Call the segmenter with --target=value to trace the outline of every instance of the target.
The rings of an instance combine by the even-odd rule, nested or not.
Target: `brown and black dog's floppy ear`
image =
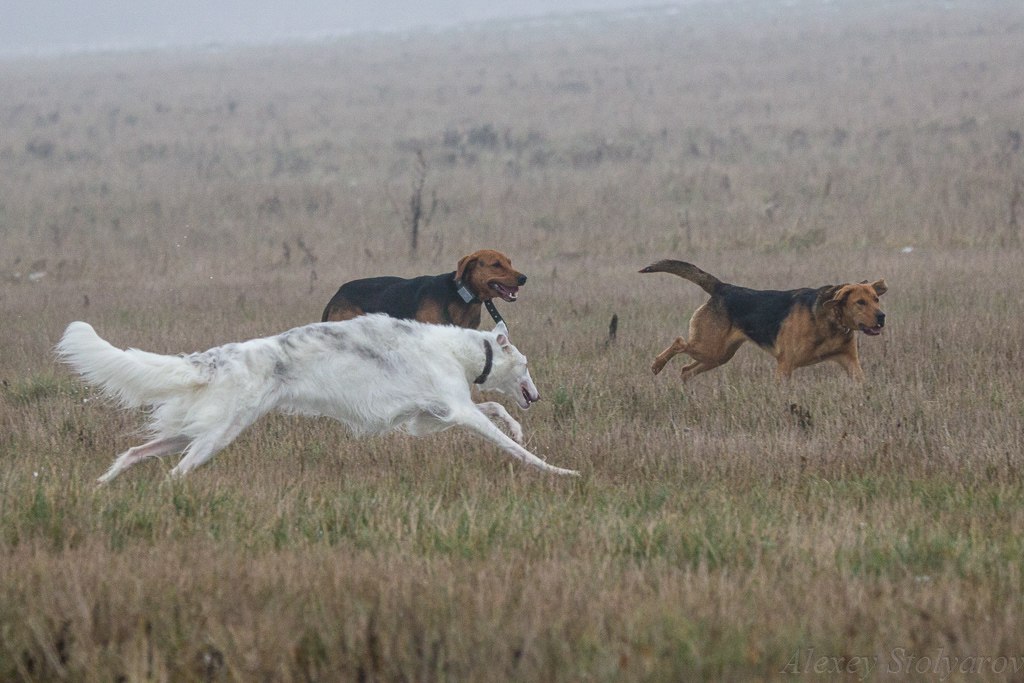
[[[466,270],[474,265],[478,259],[475,253],[463,257],[458,263],[455,275],[455,279],[458,281],[462,281]]]
[[[828,285],[819,288],[817,298],[815,304],[815,311],[825,310],[830,311],[838,302],[837,295],[843,285]]]
[[[868,280],[863,280],[858,283],[861,284],[869,284],[874,290],[877,296],[883,295],[887,290],[887,286],[884,279],[879,279],[873,283],[869,283]]]

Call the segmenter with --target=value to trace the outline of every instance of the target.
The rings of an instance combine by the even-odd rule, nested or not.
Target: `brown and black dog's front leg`
[[[865,376],[859,361],[858,347],[854,339],[837,351],[824,356],[809,355],[802,357],[795,357],[791,354],[783,354],[779,356],[775,374],[777,379],[781,381],[789,379],[796,368],[815,364],[822,361],[833,361],[839,364],[845,371],[850,379],[861,383]]]
[[[859,361],[859,354],[857,344],[853,341],[840,353],[830,358],[843,367],[850,379],[860,382],[864,381],[865,375]]]

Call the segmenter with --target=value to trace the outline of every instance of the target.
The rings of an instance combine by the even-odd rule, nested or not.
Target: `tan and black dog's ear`
[[[863,280],[858,283],[861,284],[868,284],[874,289],[877,296],[883,295],[887,290],[887,286],[883,278],[873,283],[869,283],[868,280]]]
[[[455,280],[462,281],[466,270],[472,267],[477,262],[478,258],[475,253],[463,257],[458,263],[455,275]]]
[[[815,309],[819,310],[823,309],[830,310],[838,303],[836,296],[843,285],[829,285],[819,288],[818,295],[815,304]]]

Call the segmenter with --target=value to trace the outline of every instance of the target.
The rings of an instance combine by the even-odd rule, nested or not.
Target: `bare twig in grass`
[[[685,237],[685,248],[687,253],[691,253],[693,249],[692,223],[688,209],[683,211],[679,219],[679,223]]]
[[[795,425],[804,430],[807,430],[813,427],[813,417],[809,409],[796,403],[789,403],[789,413]]]
[[[420,230],[429,226],[437,207],[437,200],[436,189],[431,191],[430,204],[425,208],[423,194],[428,170],[428,166],[422,149],[416,149],[416,175],[413,182],[412,192],[409,202],[409,210],[408,219],[410,239],[410,254],[415,256],[419,244]]]
[[[309,247],[305,243],[302,237],[298,237],[296,241],[298,247],[303,253],[303,265],[311,265],[317,263],[317,257]]]
[[[613,314],[609,323],[608,336],[605,342],[606,347],[615,343],[617,338],[618,320],[617,314]]]

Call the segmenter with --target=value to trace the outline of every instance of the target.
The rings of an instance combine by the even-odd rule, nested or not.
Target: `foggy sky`
[[[424,27],[443,27],[500,18],[614,9],[653,4],[648,0],[520,0],[512,4],[487,0],[5,0],[0,25],[0,55],[47,55],[86,50],[133,49],[268,42],[344,35],[357,32],[409,30]]]

